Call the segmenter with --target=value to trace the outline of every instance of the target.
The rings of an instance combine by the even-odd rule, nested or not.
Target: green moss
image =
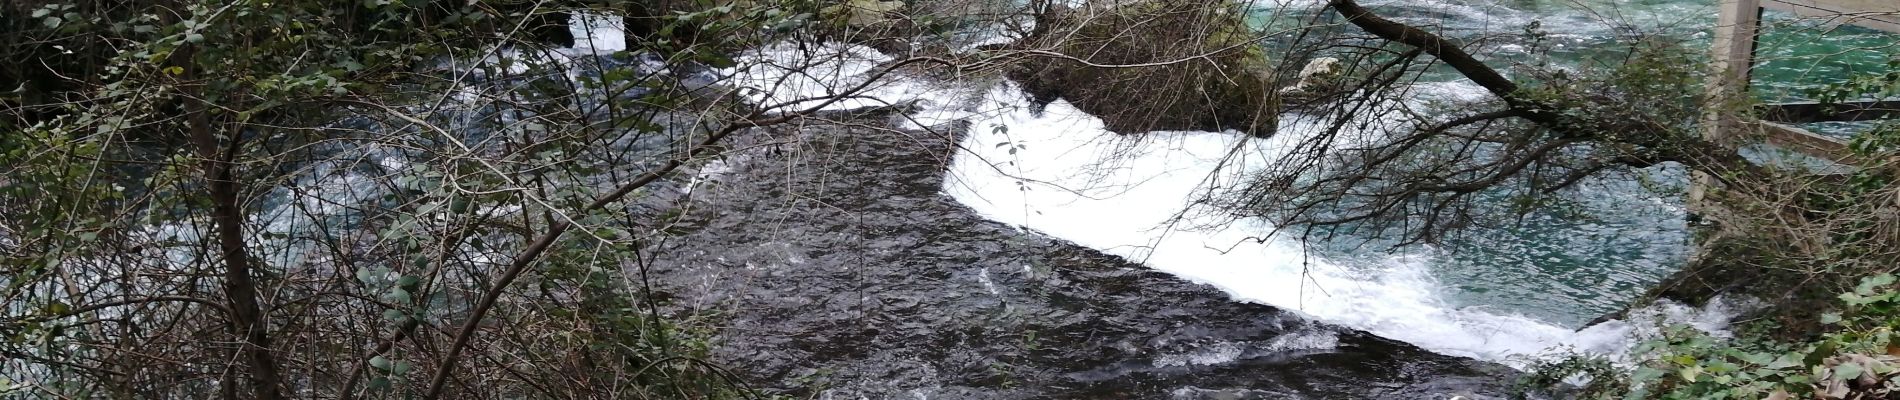
[[[1273,132],[1278,111],[1273,62],[1255,42],[1255,33],[1246,23],[1241,5],[1230,0],[1208,0],[1187,2],[1143,1],[1129,3],[1090,15],[1084,10],[1057,11],[1048,20],[1053,26],[1026,43],[1031,48],[1068,55],[1075,58],[1046,58],[1011,74],[1040,100],[1066,99],[1084,111],[1103,119],[1110,130],[1122,133],[1135,133],[1159,130],[1237,130],[1261,136]]]

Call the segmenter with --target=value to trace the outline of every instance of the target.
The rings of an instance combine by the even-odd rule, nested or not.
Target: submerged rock
[[[678,223],[689,228],[668,243],[651,270],[682,308],[718,315],[725,325],[717,338],[716,360],[746,377],[754,387],[795,397],[973,399],[1079,398],[1271,399],[1296,398],[1440,399],[1460,395],[1475,399],[1501,397],[1515,373],[1499,365],[1437,354],[1354,330],[1314,322],[1268,306],[1236,302],[1213,287],[1189,283],[1120,258],[985,219],[941,193],[946,165],[955,153],[962,127],[925,131],[903,131],[859,126],[809,125],[753,135],[739,154],[726,160],[718,176],[703,176]]]

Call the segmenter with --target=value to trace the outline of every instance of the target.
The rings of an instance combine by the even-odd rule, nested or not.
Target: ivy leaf
[[[1859,294],[1849,292],[1851,293],[1843,293],[1837,297],[1849,306],[1856,306],[1863,305],[1869,302],[1864,296]]]
[[[411,296],[409,292],[401,288],[395,288],[381,296],[384,301],[397,304],[407,304],[411,300]]]
[[[1855,292],[1865,295],[1873,294],[1873,290],[1893,284],[1896,280],[1895,276],[1891,274],[1880,274],[1871,277],[1865,278],[1855,290]]]
[[[1667,373],[1665,370],[1648,367],[1643,367],[1638,369],[1631,374],[1631,380],[1635,382],[1649,382],[1664,377]]]
[[[1698,365],[1695,365],[1686,367],[1678,371],[1679,375],[1686,381],[1691,383],[1696,382],[1703,371],[1702,367]]]
[[[1774,356],[1766,353],[1743,352],[1735,356],[1737,358],[1754,365],[1765,365],[1771,363],[1775,360]]]
[[[1765,365],[1764,368],[1773,370],[1774,369],[1781,369],[1799,366],[1799,363],[1792,354],[1784,354],[1771,362]]]
[[[1696,360],[1693,356],[1685,354],[1679,355],[1671,359],[1675,364],[1686,366],[1694,364]]]
[[[1853,363],[1844,363],[1833,367],[1834,379],[1843,380],[1851,380],[1858,379],[1863,372],[1863,368],[1859,364]]]

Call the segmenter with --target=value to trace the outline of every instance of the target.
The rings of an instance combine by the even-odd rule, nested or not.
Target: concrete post
[[[1737,117],[1748,99],[1748,89],[1762,7],[1761,0],[1723,0],[1720,6],[1713,42],[1713,61],[1714,73],[1708,87],[1708,100],[1703,122],[1703,138],[1712,142],[1726,144],[1733,143],[1744,127]],[[1713,210],[1706,197],[1715,179],[1697,171],[1693,176],[1687,202],[1691,212],[1705,215]]]

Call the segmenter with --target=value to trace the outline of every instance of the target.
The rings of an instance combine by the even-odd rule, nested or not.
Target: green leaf
[[[399,304],[407,304],[412,297],[408,291],[401,288],[392,289],[381,297],[383,301]]]
[[[1743,361],[1756,365],[1765,365],[1774,362],[1774,356],[1766,353],[1744,352],[1739,352],[1735,356]]]
[[[377,356],[372,358],[369,362],[370,365],[378,369],[386,370],[390,369],[392,365],[392,361],[382,356]]]
[[[1824,341],[1813,350],[1807,354],[1803,361],[1803,365],[1813,365],[1818,366],[1825,359],[1838,353],[1838,348],[1836,344],[1831,341]]]
[[[1859,364],[1853,363],[1846,363],[1835,366],[1833,369],[1835,379],[1846,380],[1851,380],[1859,378],[1863,372],[1862,368]]]
[[[1880,274],[1863,279],[1859,286],[1854,291],[1864,295],[1871,295],[1875,289],[1887,286],[1892,284],[1896,281],[1896,277],[1891,274]]]
[[[1678,371],[1679,375],[1687,382],[1696,382],[1703,371],[1702,367],[1698,365],[1694,365],[1692,366],[1686,367]]]
[[[1799,366],[1799,363],[1792,354],[1783,354],[1772,362],[1766,364],[1763,368],[1770,369],[1781,369]]]
[[[1862,305],[1868,303],[1864,296],[1859,294],[1850,292],[1851,293],[1843,293],[1837,297],[1848,305],[1855,306]]]
[[[1637,382],[1647,382],[1656,380],[1666,376],[1667,372],[1665,370],[1648,367],[1641,367],[1631,373],[1631,380]]]
[[[392,386],[391,381],[386,377],[375,377],[369,381],[367,387],[371,390],[378,391],[390,389]]]
[[[1840,313],[1834,312],[1822,313],[1820,317],[1820,322],[1824,324],[1837,324],[1842,321],[1842,317]]]

